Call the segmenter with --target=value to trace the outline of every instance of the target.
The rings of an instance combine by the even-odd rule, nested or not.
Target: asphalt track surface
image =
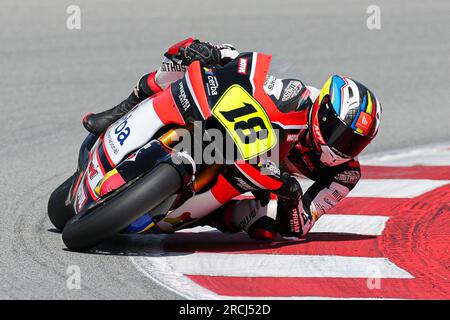
[[[96,253],[82,254],[65,251],[59,234],[54,232],[46,216],[46,204],[51,191],[75,169],[78,146],[86,134],[79,121],[87,111],[99,111],[116,103],[126,96],[140,75],[157,67],[162,53],[172,43],[190,36],[214,42],[232,43],[242,51],[259,51],[279,54],[297,64],[309,84],[320,86],[331,73],[341,73],[354,77],[373,89],[383,104],[383,121],[379,136],[366,153],[388,150],[450,140],[449,122],[450,110],[447,104],[449,59],[450,3],[446,0],[429,2],[420,0],[408,1],[260,1],[162,1],[26,1],[2,0],[0,4],[0,84],[1,138],[0,159],[0,299],[176,299],[181,297],[151,281],[135,268],[128,257],[143,252],[148,245],[145,239],[137,237],[116,238],[106,243]],[[66,7],[75,3],[81,7],[81,30],[67,30],[66,25]],[[366,26],[366,8],[373,3],[381,7],[381,30],[368,30]],[[67,267],[78,265],[82,273],[82,290],[69,290],[66,285]]]

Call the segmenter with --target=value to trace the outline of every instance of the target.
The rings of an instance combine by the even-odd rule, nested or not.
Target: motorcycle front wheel
[[[66,224],[75,214],[73,209],[71,205],[66,205],[66,201],[75,175],[73,175],[65,181],[57,188],[53,191],[49,199],[47,209],[48,216],[51,222],[58,230],[62,230]]]
[[[62,237],[63,241],[67,248],[73,251],[85,251],[99,244],[108,238],[124,229],[144,214],[150,211],[169,197],[177,192],[182,187],[182,180],[180,175],[174,167],[163,162],[150,172],[119,193],[107,200],[94,210],[82,215],[75,215],[72,219],[68,221],[63,230]]]

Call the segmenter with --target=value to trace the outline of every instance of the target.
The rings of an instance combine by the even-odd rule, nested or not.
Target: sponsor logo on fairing
[[[77,212],[81,210],[82,206],[83,207],[87,200],[87,197],[84,188],[83,182],[80,182],[80,188],[79,190],[77,199],[76,204],[76,210]]]
[[[118,136],[116,138],[122,147],[124,143],[127,138],[129,137],[131,130],[127,125],[129,116],[125,118],[124,118],[120,124],[114,129],[114,133]]]
[[[248,60],[247,58],[240,58],[238,61],[238,71],[236,71],[240,74],[244,74],[244,76],[247,72]]]
[[[88,169],[89,173],[89,179],[92,180],[96,175],[97,177],[98,172],[96,168],[95,168],[93,163],[91,162],[89,165]]]
[[[208,75],[207,78],[208,80],[207,85],[207,89],[208,95],[212,96],[216,96],[218,93],[218,87],[219,87],[217,78],[216,76]]]
[[[280,178],[281,172],[278,166],[274,162],[270,160],[264,159],[258,165],[262,170],[263,168],[262,172],[266,174],[269,173],[269,175],[273,175]]]
[[[238,177],[233,178],[235,179],[237,186],[244,190],[248,191],[255,190],[257,189],[251,186],[246,182],[242,179]]]
[[[183,83],[181,80],[179,83],[179,93],[178,98],[184,111],[187,111],[191,106],[191,105],[186,95],[186,94]]]
[[[119,150],[116,147],[111,137],[111,133],[112,132],[108,131],[107,136],[108,145],[109,145],[111,149],[114,153],[114,154],[118,154]]]

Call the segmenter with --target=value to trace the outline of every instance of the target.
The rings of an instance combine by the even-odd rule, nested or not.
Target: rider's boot
[[[86,129],[93,134],[98,136],[102,133],[113,123],[131,110],[136,104],[140,102],[138,98],[132,93],[129,97],[116,106],[110,109],[96,114],[90,113],[85,116],[83,120],[83,124]]]
[[[130,96],[116,106],[108,110],[96,114],[90,113],[84,117],[82,122],[84,127],[93,134],[98,136],[105,132],[108,127],[117,120],[129,112],[137,104],[161,90],[155,81],[155,72],[147,74],[141,77]]]

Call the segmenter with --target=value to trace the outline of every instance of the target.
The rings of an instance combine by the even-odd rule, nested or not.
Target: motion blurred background
[[[126,98],[141,74],[157,69],[163,53],[170,45],[190,36],[215,43],[232,43],[241,51],[258,51],[280,55],[296,64],[309,84],[321,87],[329,75],[337,73],[353,77],[371,88],[379,98],[383,107],[382,123],[378,136],[364,153],[368,153],[450,140],[448,103],[450,59],[450,4],[449,0],[422,1],[362,0],[358,1],[290,0],[167,1],[45,0],[1,0],[0,5],[0,84],[1,136],[0,211],[2,222],[0,228],[0,297],[125,297],[164,298],[173,296],[157,286],[148,286],[127,261],[116,257],[77,256],[61,250],[62,244],[58,234],[49,236],[49,224],[45,216],[47,199],[52,189],[73,172],[80,142],[86,134],[81,124],[82,117],[89,111],[95,112],[111,107]],[[93,288],[70,293],[65,286],[65,268],[70,262],[82,265]],[[70,30],[65,26],[69,15],[66,11],[70,5],[78,5],[81,11],[81,29]],[[371,4],[380,8],[380,30],[371,30],[366,26],[371,14],[365,11]],[[121,280],[115,283],[105,274],[113,274]],[[20,265],[27,265],[26,271]]]
[[[42,139],[46,136],[68,135],[75,140],[63,140],[75,150],[84,133],[79,121],[85,113],[111,107],[127,96],[140,75],[158,67],[162,54],[171,44],[188,37],[194,37],[216,43],[232,43],[241,51],[260,51],[280,55],[296,64],[310,84],[320,87],[331,73],[339,73],[358,79],[374,91],[383,104],[383,119],[381,132],[367,152],[445,140],[450,137],[450,131],[447,126],[450,110],[447,104],[450,43],[450,2],[443,0],[429,2],[420,0],[406,1],[327,1],[321,0],[253,1],[171,1],[19,1],[3,0],[0,6],[0,85],[3,114],[10,124],[9,133],[22,139],[39,133]],[[65,10],[73,3],[81,8],[81,29],[70,30],[65,26],[69,15]],[[371,4],[380,7],[380,30],[369,30],[367,24],[370,14],[365,12]],[[30,118],[39,124],[31,125]]]

